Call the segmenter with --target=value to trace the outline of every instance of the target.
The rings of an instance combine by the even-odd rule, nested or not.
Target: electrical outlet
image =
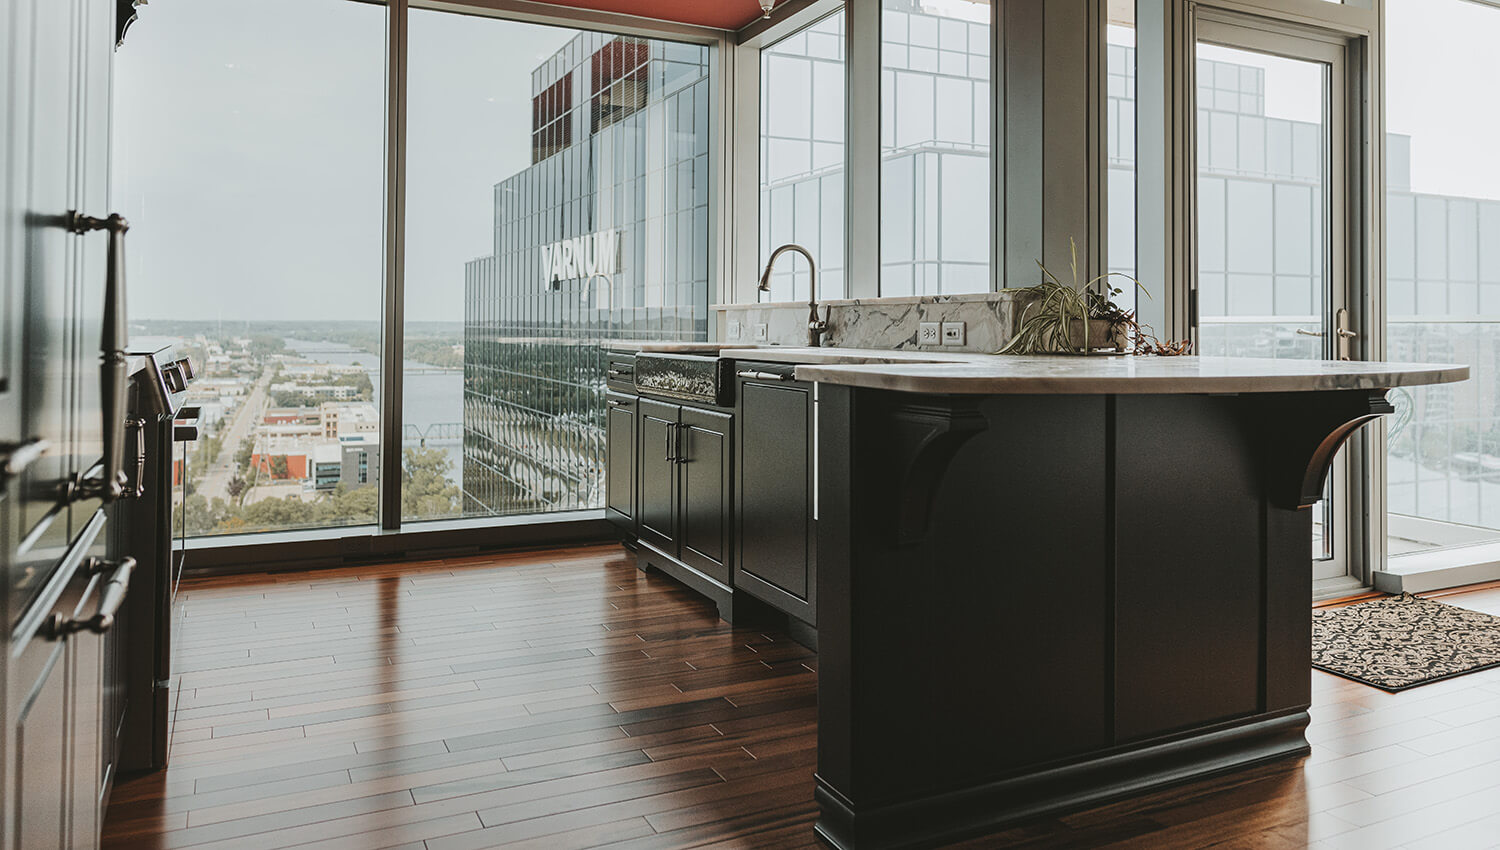
[[[946,346],[963,346],[966,342],[966,327],[964,322],[942,322],[941,327],[942,344]]]
[[[762,342],[768,340],[768,325],[765,323],[758,323],[754,325],[754,337],[755,341]]]
[[[918,345],[938,345],[941,341],[941,327],[940,323],[934,322],[919,322]]]
[[[742,332],[742,324],[739,320],[728,321],[728,337],[733,340],[740,339]]]

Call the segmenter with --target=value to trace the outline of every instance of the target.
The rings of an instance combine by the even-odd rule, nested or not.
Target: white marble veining
[[[843,361],[819,357],[812,348],[805,356],[818,362],[798,366],[794,373],[799,380],[899,391],[946,394],[1135,394],[1276,392],[1357,389],[1382,389],[1467,380],[1470,368],[1465,365],[1205,357],[1105,356],[1025,356],[979,355],[935,361],[896,361],[854,357]],[[784,362],[803,362],[789,349],[770,355]]]
[[[828,332],[824,343],[835,347],[982,353],[1001,349],[1014,334],[1020,310],[1032,296],[1017,289],[974,294],[831,300],[820,302],[820,318],[827,307]],[[733,343],[754,342],[755,325],[767,325],[766,343],[793,346],[807,343],[808,305],[804,302],[776,302],[770,303],[714,306],[719,313],[719,337]],[[964,346],[918,345],[918,325],[923,322],[963,322],[967,333]],[[740,335],[737,339],[731,332],[733,323],[738,323]]]
[[[796,364],[795,377],[800,380],[899,391],[944,394],[1123,394],[1275,392],[1356,389],[1382,389],[1464,381],[1470,376],[1468,365],[1214,357],[1169,357],[1126,355],[1069,356],[1065,355],[1021,356],[962,353],[952,351],[828,348],[630,342],[614,346],[620,350],[686,352],[685,348],[667,346],[697,345],[693,353],[717,354],[722,358]]]

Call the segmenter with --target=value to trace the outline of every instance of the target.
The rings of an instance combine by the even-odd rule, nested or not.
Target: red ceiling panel
[[[553,5],[567,6],[626,14],[662,20],[733,30],[737,30],[763,14],[758,0],[543,0]]]

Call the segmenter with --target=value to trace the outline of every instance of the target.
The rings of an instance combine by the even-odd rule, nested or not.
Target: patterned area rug
[[[1393,692],[1500,665],[1500,618],[1405,594],[1342,607],[1314,611],[1312,667]]]

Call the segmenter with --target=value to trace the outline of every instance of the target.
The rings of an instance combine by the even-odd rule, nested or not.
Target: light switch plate
[[[768,339],[768,325],[765,323],[758,323],[754,325],[754,341],[763,342]]]
[[[941,327],[942,344],[946,346],[963,346],[966,342],[966,326],[964,322],[942,322]]]
[[[740,339],[742,332],[742,323],[736,319],[728,322],[727,332],[730,339],[735,340]]]
[[[919,322],[918,345],[938,345],[941,341],[941,327],[940,323],[934,322]]]

